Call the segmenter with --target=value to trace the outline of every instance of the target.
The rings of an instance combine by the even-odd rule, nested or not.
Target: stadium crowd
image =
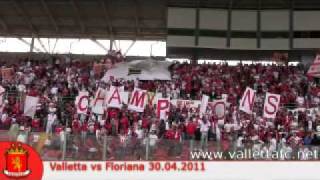
[[[175,142],[175,146],[172,150],[173,154],[177,156],[181,155],[181,146],[187,141],[193,140],[195,151],[206,150],[214,144],[214,148],[226,151],[248,148],[269,151],[284,149],[293,152],[300,150],[310,150],[314,146],[320,145],[320,109],[320,87],[314,79],[305,75],[305,70],[303,66],[291,66],[263,65],[259,64],[230,66],[226,63],[220,64],[183,64],[175,63],[169,67],[172,77],[172,81],[132,81],[117,79],[111,79],[107,82],[102,82],[101,79],[104,73],[94,73],[93,68],[93,62],[88,62],[76,60],[68,61],[57,58],[50,61],[36,61],[28,60],[11,63],[1,62],[2,68],[13,67],[14,73],[11,79],[1,79],[0,85],[6,89],[5,103],[1,113],[0,129],[9,129],[14,124],[19,124],[20,131],[45,132],[49,135],[65,132],[81,136],[83,140],[92,135],[98,139],[105,135],[120,138],[122,143],[131,139],[143,140],[147,137],[152,152],[160,140],[165,139]],[[124,86],[125,90],[130,92],[136,87],[154,92],[162,93],[163,97],[169,97],[173,99],[200,100],[203,94],[208,95],[211,100],[227,98],[228,106],[224,119],[218,119],[216,115],[209,110],[200,119],[199,108],[177,107],[172,106],[166,120],[156,118],[154,106],[147,106],[143,113],[129,111],[125,105],[122,109],[108,108],[102,116],[95,114],[89,109],[86,115],[78,115],[74,104],[74,98],[80,90],[87,90],[92,97],[99,87],[107,88],[111,86]],[[281,94],[281,107],[275,119],[267,119],[262,117],[264,97],[266,92]],[[246,87],[251,87],[257,91],[254,112],[251,116],[238,110],[239,101]],[[22,101],[25,95],[41,97],[34,119],[23,115],[23,105]],[[112,53],[99,63],[114,63],[125,60],[120,53]]]

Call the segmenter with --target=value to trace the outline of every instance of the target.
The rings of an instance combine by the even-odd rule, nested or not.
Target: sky
[[[110,48],[110,40],[96,40],[98,44],[93,41],[89,39],[76,39],[58,38],[60,39],[52,38],[43,38],[37,39],[37,37],[34,41],[34,52],[44,52],[54,54],[77,54],[100,55],[105,55]],[[135,43],[131,40],[115,40],[114,43],[113,48],[117,50],[121,49],[122,53],[127,56],[159,56],[166,57],[166,41],[136,41]],[[22,40],[15,38],[0,37],[0,52],[29,52],[30,50],[31,38],[22,38]],[[200,64],[207,63],[223,63],[227,61],[222,60],[201,59],[197,62]],[[172,61],[185,62],[190,63],[190,59],[174,59],[166,58],[167,61]],[[230,65],[236,65],[241,61],[237,60],[231,60],[227,63]],[[264,65],[275,63],[271,61],[259,61],[259,63],[266,64]],[[255,62],[251,60],[247,60],[241,62],[244,64],[251,64]],[[290,65],[297,65],[299,62],[290,62]]]
[[[40,38],[40,40],[36,38],[34,41],[34,52],[44,52],[56,54],[66,54],[70,53],[75,54],[82,54],[101,55],[106,54],[109,48],[110,44],[110,40],[96,40],[105,47],[102,47],[93,41],[89,39],[74,39],[58,38],[60,39],[52,38]],[[113,47],[116,49],[121,49],[122,53],[126,53],[127,56],[166,56],[166,43],[163,41],[136,41],[134,45],[129,49],[130,45],[134,42],[131,40],[116,40]],[[0,37],[0,52],[30,52],[30,47],[27,43],[31,44],[31,38],[22,38],[24,42],[16,38],[12,38]]]

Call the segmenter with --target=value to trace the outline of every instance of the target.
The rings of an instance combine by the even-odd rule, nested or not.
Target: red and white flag
[[[308,76],[316,77],[319,78],[320,76],[320,55],[317,55],[313,63],[310,67],[307,73]]]

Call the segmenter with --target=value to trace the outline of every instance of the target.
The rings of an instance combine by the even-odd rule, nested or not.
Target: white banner
[[[170,109],[170,99],[168,98],[159,98],[157,102],[157,117],[161,119],[167,119],[167,116]]]
[[[266,95],[264,105],[263,117],[267,118],[271,118],[273,119],[275,118],[279,108],[280,99],[280,95],[276,94],[266,93]]]
[[[28,96],[27,95],[25,99],[24,110],[24,115],[27,116],[31,117],[32,118],[34,117],[36,110],[39,99],[38,97]]]
[[[320,161],[295,161],[291,162],[275,161],[194,161],[86,161],[46,161],[44,164],[44,174],[42,179],[47,180],[64,180],[68,179],[87,180],[103,180],[107,179],[114,180],[122,180],[126,179],[135,180],[147,179],[158,180],[176,180],[180,179],[187,180],[268,180],[318,180],[319,178],[317,172],[320,165]]]
[[[171,99],[171,104],[175,106],[180,109],[184,108],[185,107],[189,109],[190,108],[199,108],[200,104],[201,106],[201,101],[197,100],[187,100],[173,99],[172,101]]]
[[[115,64],[113,68],[108,70],[105,74],[102,80],[106,82],[109,81],[110,77],[118,78],[122,78],[126,80],[137,80],[135,79],[144,80],[171,80],[171,76],[170,72],[168,68],[171,64],[170,62],[153,60],[154,59],[148,59],[144,60],[137,60],[128,62],[124,62]],[[137,73],[133,73],[133,74],[130,73],[130,69],[138,70],[137,71]]]
[[[89,93],[86,91],[80,91],[78,96],[77,96],[75,100],[75,104],[77,109],[77,113],[80,114],[86,114],[88,109],[89,103]]]
[[[209,96],[205,95],[202,96],[202,97],[200,109],[200,117],[204,116],[202,115],[206,113],[206,111],[208,104]]]
[[[108,91],[106,99],[106,103],[107,107],[120,108],[121,108],[123,104],[127,104],[128,102],[128,92],[124,92],[122,87],[111,86],[109,91]]]
[[[4,104],[4,96],[5,90],[1,85],[0,88],[0,114],[3,110]]]
[[[209,102],[209,105],[211,109],[213,114],[219,119],[217,120],[223,120],[225,118],[226,108],[226,100],[224,99],[220,100],[216,100],[212,102]]]
[[[249,114],[252,114],[253,109],[255,100],[255,94],[256,92],[252,89],[248,87],[247,87],[241,99],[240,104],[240,105],[239,109]]]
[[[142,90],[137,88],[136,87],[132,93],[131,92],[131,97],[128,104],[128,109],[131,110],[138,112],[143,112],[147,101],[148,95],[146,90]]]
[[[105,104],[105,99],[107,92],[105,89],[99,88],[95,94],[95,97],[94,97],[92,102],[91,103],[92,111],[97,114],[103,114],[104,112],[105,105],[104,102]]]

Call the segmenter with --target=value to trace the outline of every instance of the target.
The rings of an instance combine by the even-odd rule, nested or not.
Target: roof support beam
[[[11,1],[13,4],[16,10],[17,10],[19,14],[23,16],[24,20],[28,23],[30,29],[33,33],[37,34],[37,30],[31,21],[31,19],[27,14],[25,10],[18,1],[19,0],[11,0]]]
[[[8,32],[9,30],[7,23],[5,21],[1,15],[0,17],[0,24],[5,32]]]
[[[227,29],[228,27],[227,32],[227,37],[226,41],[227,47],[230,47],[231,45],[231,41],[232,31],[231,33],[232,29],[231,31],[232,19],[232,14],[233,0],[229,0],[228,11],[228,24],[226,25],[228,25]]]
[[[104,1],[106,0],[99,0],[100,3],[103,10],[103,12],[106,24],[108,29],[108,33],[109,33],[111,39],[111,36],[113,36],[113,30],[112,21],[109,11],[109,0],[107,0],[107,2]]]
[[[45,46],[44,45],[40,38],[37,38],[38,41],[41,46],[46,53],[50,53],[49,52]]]
[[[79,6],[77,2],[76,1],[78,0],[71,0],[71,3],[76,15],[76,17],[81,29],[81,32],[84,33],[86,32],[86,28],[84,22],[82,20]]]
[[[125,50],[124,56],[128,55],[127,54],[136,43],[136,40],[132,41],[132,42],[126,51]]]
[[[53,15],[53,14],[49,8],[47,3],[46,0],[41,0],[41,5],[42,3],[43,9],[44,9],[52,24],[55,29],[56,32],[60,31],[59,30],[57,23]]]
[[[106,51],[107,54],[108,50],[103,44],[96,40],[97,39],[92,38],[91,41],[92,41],[101,48]]]
[[[38,48],[33,46],[35,45],[31,45],[33,44],[26,41],[26,40],[22,38],[18,38],[20,41],[29,46],[30,46],[30,51],[33,51],[33,49],[39,52],[41,52],[43,51]]]
[[[141,32],[140,21],[139,23],[140,16],[140,12],[139,14],[140,10],[140,5],[138,0],[134,0],[135,8],[135,18],[136,34],[137,38],[140,34]]]

